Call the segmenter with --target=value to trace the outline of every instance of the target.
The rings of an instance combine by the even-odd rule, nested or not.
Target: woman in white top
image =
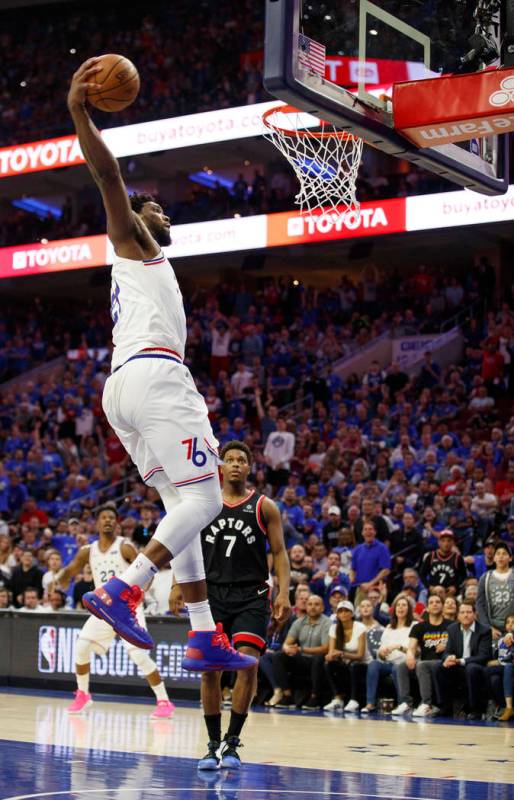
[[[410,601],[403,595],[398,595],[393,602],[391,623],[384,630],[376,659],[372,660],[368,666],[366,681],[367,704],[360,712],[364,714],[374,711],[376,707],[376,696],[380,678],[391,674],[394,681],[396,677],[394,668],[396,664],[405,661],[409,642],[409,635],[413,622],[413,610]]]
[[[358,713],[361,705],[363,705],[363,697],[365,696],[366,684],[367,665],[375,658],[379,648],[384,628],[374,617],[374,605],[370,599],[365,598],[360,603],[358,607],[357,614],[359,621],[364,625],[366,632],[366,659],[362,662],[355,662],[351,664],[352,687],[351,698],[344,708],[345,713]]]
[[[0,578],[7,580],[11,577],[12,571],[17,565],[18,563],[13,553],[13,546],[8,534],[2,532],[0,535]]]
[[[353,672],[351,668],[354,663],[365,663],[370,660],[366,645],[366,629],[364,625],[354,619],[355,614],[353,604],[347,600],[343,600],[338,603],[336,610],[336,621],[329,630],[329,649],[325,659],[325,667],[333,698],[331,702],[325,706],[323,710],[332,711],[343,709],[344,703],[344,697],[349,695],[351,699],[354,695],[354,682]]]
[[[47,570],[43,575],[42,583],[44,595],[48,596],[50,586],[56,582],[58,574],[62,568],[62,558],[59,552],[55,550],[53,550],[48,553],[47,560]]]

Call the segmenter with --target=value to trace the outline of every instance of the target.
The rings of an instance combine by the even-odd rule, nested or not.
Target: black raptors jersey
[[[236,504],[232,505],[224,501],[222,511],[201,533],[201,538],[207,581],[211,584],[237,584],[241,585],[262,584],[268,580],[269,572],[266,554],[267,550],[267,539],[266,528],[262,515],[262,506],[265,496],[252,490],[247,497]]]

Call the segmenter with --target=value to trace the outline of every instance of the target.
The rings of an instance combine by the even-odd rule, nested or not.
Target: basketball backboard
[[[278,99],[332,123],[391,155],[411,161],[460,185],[485,194],[502,194],[508,189],[508,135],[496,135],[455,144],[446,144],[420,149],[395,130],[393,123],[392,85],[403,81],[433,78],[445,74],[463,74],[498,66],[505,0],[352,0],[266,0],[266,27],[264,81],[267,90]]]

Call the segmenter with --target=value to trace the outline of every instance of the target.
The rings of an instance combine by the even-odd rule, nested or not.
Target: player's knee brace
[[[160,496],[166,511],[166,513],[170,513],[175,508],[177,504],[181,502],[181,497],[179,491],[171,484],[166,480],[155,484],[155,487]]]
[[[144,676],[150,675],[151,673],[155,672],[157,668],[155,663],[149,656],[147,652],[138,648],[135,648],[128,651],[130,657]]]
[[[198,521],[200,531],[219,514],[223,507],[223,502],[220,483],[217,476],[200,484],[193,484],[178,488],[183,501],[195,509],[195,514]]]
[[[93,648],[93,643],[87,639],[78,638],[76,643],[75,652],[75,663],[81,665],[85,665],[90,663],[91,655]]]
[[[205,570],[202,551],[200,535],[197,535],[173,560],[172,565],[175,578],[178,584],[196,582],[205,579]]]
[[[179,488],[180,500],[159,524],[153,538],[165,547],[176,557],[187,547],[206,525],[220,513],[223,505],[220,485],[217,476],[196,485],[190,485]]]

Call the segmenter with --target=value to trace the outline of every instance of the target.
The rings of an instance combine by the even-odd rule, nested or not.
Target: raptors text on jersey
[[[267,546],[268,542],[265,523],[262,514],[262,506],[265,496],[253,490],[245,498],[236,504],[229,504],[224,500],[222,511],[201,533],[202,545],[207,580],[209,584],[235,584],[246,585],[267,583],[269,576],[267,557]]]

